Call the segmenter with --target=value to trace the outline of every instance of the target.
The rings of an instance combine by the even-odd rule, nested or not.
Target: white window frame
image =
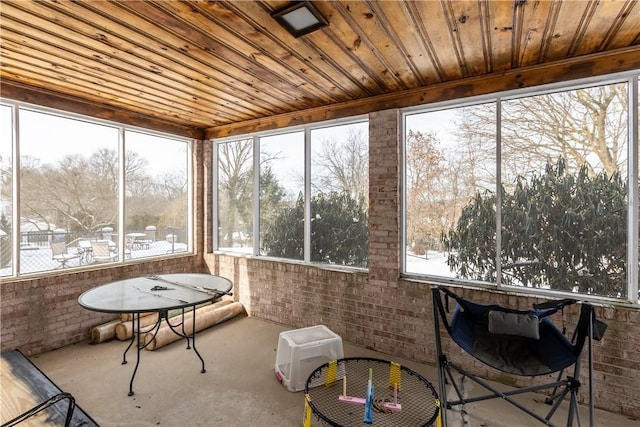
[[[12,230],[12,262],[13,270],[11,275],[2,276],[1,280],[8,280],[13,278],[24,277],[45,276],[59,273],[59,270],[46,270],[24,273],[20,271],[20,221],[15,222],[15,218],[20,218],[20,140],[20,122],[20,110],[27,110],[68,119],[78,120],[93,124],[107,126],[118,129],[118,146],[119,178],[118,201],[118,226],[120,230],[124,230],[124,188],[126,184],[124,180],[125,168],[125,131],[131,131],[184,142],[187,146],[187,210],[188,214],[187,223],[187,252],[172,254],[164,254],[142,258],[126,259],[124,255],[125,246],[124,233],[119,233],[118,240],[118,261],[108,264],[113,265],[128,264],[134,262],[142,262],[175,257],[187,254],[193,254],[194,249],[193,222],[193,140],[188,138],[140,127],[130,126],[119,123],[32,104],[6,99],[1,99],[0,104],[12,108],[12,213],[13,217]],[[96,267],[92,265],[75,267],[73,271],[88,270]]]
[[[546,296],[580,298],[609,303],[640,305],[639,284],[640,269],[638,243],[639,228],[638,221],[640,202],[638,194],[639,160],[638,152],[640,143],[638,127],[640,70],[613,74],[561,83],[556,83],[539,87],[515,90],[420,106],[403,109],[401,114],[402,148],[402,181],[401,256],[401,269],[403,277],[443,284],[478,286]],[[496,186],[501,184],[501,112],[500,103],[505,100],[577,89],[591,86],[626,82],[628,90],[628,173],[627,182],[629,190],[627,207],[628,213],[627,235],[636,243],[627,245],[627,295],[624,299],[543,289],[508,286],[501,284],[501,271],[499,256],[501,244],[500,223],[500,200],[497,198],[496,221],[496,246],[497,260],[496,283],[492,284],[471,280],[458,279],[407,272],[407,242],[406,229],[407,225],[406,166],[406,117],[411,115],[492,102],[496,102],[496,147]],[[500,198],[500,192],[496,190],[496,195]]]
[[[332,120],[306,125],[288,127],[279,129],[211,140],[213,147],[212,175],[213,179],[213,207],[212,212],[213,248],[214,252],[238,256],[244,256],[241,252],[220,250],[217,225],[219,217],[217,207],[219,178],[218,165],[218,152],[217,145],[235,141],[253,139],[254,189],[259,188],[260,166],[260,138],[304,131],[304,162],[305,166],[304,173],[305,208],[304,235],[304,260],[298,260],[260,255],[259,246],[259,238],[254,238],[252,251],[252,255],[267,259],[273,259],[285,261],[311,263],[311,223],[309,219],[311,215],[311,134],[313,130],[347,125],[368,122],[368,116],[355,116],[350,118]],[[253,212],[253,227],[254,236],[259,236],[260,202],[260,191],[254,191],[253,198],[254,207]],[[365,268],[358,267],[336,266],[327,264],[313,263],[313,265],[329,266],[342,269],[368,270]]]

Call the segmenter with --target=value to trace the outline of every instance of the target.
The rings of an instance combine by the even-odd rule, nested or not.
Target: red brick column
[[[397,281],[399,277],[400,241],[400,199],[399,195],[400,181],[400,166],[401,162],[399,144],[402,139],[400,135],[400,118],[398,110],[394,109],[371,113],[369,124],[369,273],[369,281],[370,285],[389,286],[397,286]]]

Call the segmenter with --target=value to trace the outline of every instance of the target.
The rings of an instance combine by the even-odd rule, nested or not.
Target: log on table
[[[227,320],[241,313],[244,309],[243,305],[239,302],[234,302],[220,307],[210,306],[197,309],[196,314],[196,321],[195,328],[196,332]],[[163,325],[158,331],[155,337],[150,333],[146,335],[145,340],[146,349],[152,351],[183,338],[175,334],[168,325]],[[186,316],[185,319],[184,329],[189,332],[193,327],[193,316]],[[183,328],[179,326],[180,330]]]
[[[121,324],[117,325],[115,331],[117,338],[122,341],[131,339],[133,335],[133,325],[131,319],[126,322],[121,322]],[[153,313],[152,315],[140,317],[140,327],[143,328],[155,325],[158,318],[158,313]],[[182,314],[182,308],[168,311],[168,317],[171,318]],[[233,301],[226,300],[215,302],[214,306],[222,306],[230,303]],[[211,305],[211,301],[197,306],[197,308],[203,307]],[[192,310],[188,307],[185,311],[185,313]]]
[[[91,329],[91,344],[97,344],[111,339],[116,336],[116,326],[122,323],[117,319],[106,323],[96,326]]]

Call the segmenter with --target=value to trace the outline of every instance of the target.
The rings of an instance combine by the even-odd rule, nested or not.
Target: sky
[[[20,141],[21,157],[28,156],[39,159],[41,164],[55,164],[70,154],[79,154],[86,157],[103,148],[118,150],[118,127],[92,123],[23,109],[20,113]],[[165,138],[133,131],[126,131],[127,150],[132,150],[143,156],[148,162],[147,172],[153,175],[161,175],[178,167],[184,172],[187,163],[181,161],[177,164],[177,159],[186,159],[187,144],[180,140]],[[0,109],[0,154],[5,162],[10,158],[11,142],[11,121],[10,108],[3,105]]]

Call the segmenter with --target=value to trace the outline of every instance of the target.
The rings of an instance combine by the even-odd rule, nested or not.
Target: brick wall
[[[390,110],[370,114],[370,203],[369,272],[306,265],[299,262],[284,262],[232,255],[206,254],[205,261],[211,272],[228,277],[234,282],[235,298],[243,303],[249,315],[296,328],[324,323],[347,341],[394,356],[435,364],[435,341],[430,285],[424,282],[401,279],[399,267],[400,252],[399,141],[398,111]],[[636,308],[612,307],[597,307],[596,315],[610,325],[604,340],[594,344],[595,390],[597,407],[639,418],[640,408],[637,399],[640,388],[640,311]],[[540,300],[530,296],[510,294],[484,289],[458,289],[459,293],[472,300],[528,308]],[[450,340],[445,338],[444,347],[454,361],[488,378],[499,379],[501,374],[462,354],[458,348],[453,348]],[[577,322],[578,306],[565,309],[564,320],[569,332]],[[509,379],[519,386],[530,385],[534,380],[518,377]],[[582,387],[581,400],[585,398],[586,387]],[[555,314],[554,321],[562,323],[562,318]]]
[[[1,325],[0,340],[2,351],[18,348],[28,355],[37,354],[88,339],[90,335],[90,328],[115,318],[114,314],[92,312],[83,308],[78,304],[77,299],[84,291],[109,282],[143,275],[182,272],[197,272],[202,270],[200,257],[192,255],[158,261],[137,263],[124,266],[107,267],[91,270],[65,273],[61,271],[53,275],[11,281],[3,280],[0,286],[0,321]]]

